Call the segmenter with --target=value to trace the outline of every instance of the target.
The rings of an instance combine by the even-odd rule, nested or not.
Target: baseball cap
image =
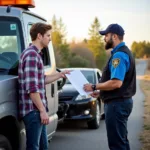
[[[123,36],[124,34],[124,29],[118,24],[111,24],[105,29],[107,30],[100,31],[98,32],[102,35],[105,35],[109,33],[113,33],[119,35],[119,36]]]

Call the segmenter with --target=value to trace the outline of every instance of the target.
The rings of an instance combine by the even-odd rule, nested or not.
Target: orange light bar
[[[35,3],[34,0],[0,0],[0,6],[6,6],[10,5],[15,6],[24,6],[33,7],[31,8],[35,7]]]

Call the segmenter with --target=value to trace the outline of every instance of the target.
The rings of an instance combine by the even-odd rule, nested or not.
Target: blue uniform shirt
[[[114,53],[116,50],[122,46],[126,45],[124,44],[126,43],[122,42],[114,48],[111,52],[111,54],[114,54],[113,56],[109,64],[109,68],[111,73],[111,79],[117,79],[123,81],[125,77],[126,72],[129,70],[130,64],[129,57],[126,53],[122,52],[119,52],[115,53],[115,55]]]

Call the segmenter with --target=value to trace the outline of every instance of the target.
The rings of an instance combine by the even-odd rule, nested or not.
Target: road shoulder
[[[150,150],[150,60],[149,60],[147,69],[144,76],[142,77],[141,82],[141,87],[145,95],[144,106],[144,123],[143,130],[141,134],[140,139],[142,143],[143,147],[142,145],[142,150]]]

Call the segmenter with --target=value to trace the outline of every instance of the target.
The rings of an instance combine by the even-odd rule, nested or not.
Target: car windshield
[[[81,71],[85,77],[89,82],[90,83],[95,84],[96,83],[96,79],[95,75],[94,70],[89,71],[87,70],[81,70]],[[69,80],[67,78],[66,83],[67,84],[71,84]]]
[[[19,25],[19,21],[14,18],[10,19],[10,18],[6,20],[6,18],[0,18],[0,73],[6,71],[6,70],[10,70],[16,68],[16,67],[18,63],[19,56],[21,52],[22,47],[21,49],[20,34]],[[10,71],[6,72],[9,73],[9,72]]]

